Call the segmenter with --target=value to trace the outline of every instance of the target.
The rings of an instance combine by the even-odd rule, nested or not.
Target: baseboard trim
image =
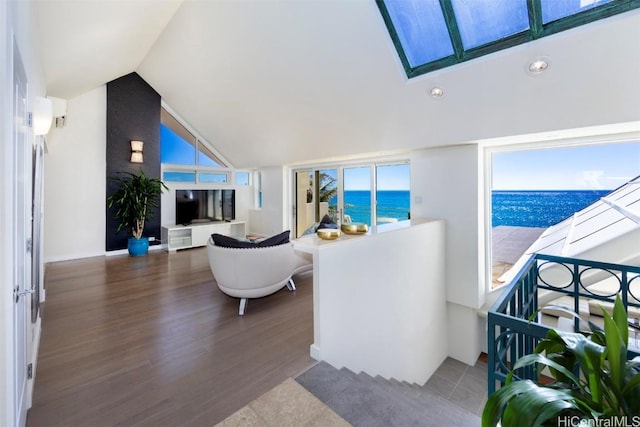
[[[313,344],[311,345],[310,346],[310,357],[314,359],[315,360],[320,361],[320,349],[317,345]]]

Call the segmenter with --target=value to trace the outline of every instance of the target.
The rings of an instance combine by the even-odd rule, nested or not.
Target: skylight
[[[620,13],[640,7],[640,0],[375,0],[378,6],[409,78],[475,58]]]

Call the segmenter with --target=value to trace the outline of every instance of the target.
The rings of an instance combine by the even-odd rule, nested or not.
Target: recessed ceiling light
[[[435,99],[439,99],[443,97],[444,95],[444,91],[442,88],[435,86],[437,87],[432,87],[429,92],[430,96]]]
[[[527,69],[529,73],[535,75],[540,74],[544,72],[549,68],[550,64],[548,58],[542,57],[536,59],[529,64]]]

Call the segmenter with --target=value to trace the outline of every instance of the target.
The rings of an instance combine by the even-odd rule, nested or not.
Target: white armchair
[[[290,291],[295,291],[295,285],[291,276],[312,268],[311,260],[295,252],[291,243],[287,243],[275,246],[248,248],[232,248],[216,246],[210,237],[207,245],[210,268],[220,290],[229,296],[240,298],[239,315],[244,315],[248,298],[258,298],[273,294],[286,285]]]

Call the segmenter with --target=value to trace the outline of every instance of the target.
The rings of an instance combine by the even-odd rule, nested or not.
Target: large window
[[[214,151],[208,144],[197,137],[163,107],[161,113],[160,145],[161,149],[161,162],[163,166],[163,181],[172,182],[211,183],[230,183],[230,173],[220,169],[229,167]]]
[[[343,221],[347,222],[371,224],[372,202],[371,184],[372,186],[371,172],[372,168],[369,166],[360,166],[356,167],[343,168],[343,190],[344,210]]]
[[[516,150],[511,147],[491,149],[491,232],[488,237],[491,241],[492,288],[506,284],[524,260],[532,251],[560,256],[569,254],[580,257],[570,246],[578,241],[584,251],[588,246],[587,240],[580,241],[584,236],[577,232],[577,228],[590,228],[593,232],[605,229],[607,225],[602,218],[589,214],[587,221],[574,214],[586,208],[626,182],[640,174],[640,142],[628,142],[538,149],[531,148]],[[635,190],[640,195],[640,187]]]
[[[475,58],[597,20],[640,7],[640,0],[431,0],[375,0],[379,8],[408,77],[412,77]]]
[[[410,219],[410,169],[409,164],[392,164],[388,165],[376,165],[376,224],[400,221]]]
[[[409,207],[410,203],[410,166],[407,162],[374,163],[364,165],[349,165],[296,171],[294,180],[295,188],[295,211],[296,237],[306,232],[325,215],[329,215],[336,222],[373,224],[377,225],[410,219]]]

